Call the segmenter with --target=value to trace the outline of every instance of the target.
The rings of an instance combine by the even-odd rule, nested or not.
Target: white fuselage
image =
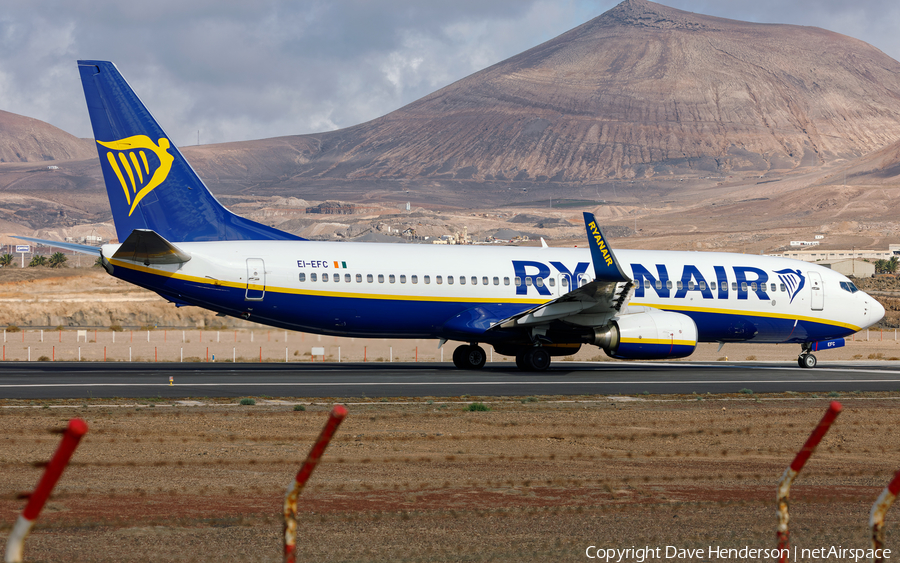
[[[156,291],[178,303],[199,305],[266,324],[310,332],[345,335],[377,335],[385,337],[442,337],[477,341],[477,331],[514,314],[557,297],[590,280],[594,271],[588,249],[277,241],[175,243],[193,258],[184,264],[150,266],[113,259],[114,275]],[[616,250],[620,265],[636,283],[630,303],[687,314],[695,320],[701,341],[808,342],[847,336],[880,320],[885,310],[873,298],[855,288],[845,276],[817,265],[782,258],[724,253]],[[111,256],[119,245],[106,245],[103,256]]]

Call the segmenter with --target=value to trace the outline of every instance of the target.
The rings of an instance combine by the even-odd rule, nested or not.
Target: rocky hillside
[[[380,119],[336,132],[280,139],[278,155],[284,178],[381,179],[595,182],[615,177],[640,177],[676,173],[701,174],[748,171],[793,170],[863,155],[900,140],[900,64],[864,42],[818,28],[747,23],[685,12],[642,0],[627,0],[606,13],[554,39],[457,82]],[[237,162],[224,154],[214,157],[216,170],[251,171],[256,151],[252,149]],[[271,141],[259,149],[272,150]]]
[[[45,122],[0,110],[0,163],[27,163],[96,158],[96,151],[91,140],[79,139]]]

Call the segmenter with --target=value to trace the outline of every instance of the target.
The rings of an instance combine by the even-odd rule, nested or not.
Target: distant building
[[[829,250],[811,249],[809,250],[792,250],[781,253],[774,253],[770,255],[817,263],[827,261],[848,260],[852,258],[859,259],[865,259],[873,261],[881,259],[885,259],[889,260],[894,253],[890,251],[866,250],[857,249],[849,250]]]
[[[817,246],[821,243],[817,241],[791,241],[790,246],[794,247],[813,246]]]
[[[866,277],[871,277],[875,275],[875,267],[874,263],[856,259],[848,259],[844,260],[839,260],[831,262],[823,262],[818,264],[831,269],[846,276],[850,276],[859,278]]]

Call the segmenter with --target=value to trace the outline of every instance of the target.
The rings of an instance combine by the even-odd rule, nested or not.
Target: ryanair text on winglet
[[[613,266],[613,260],[610,254],[599,230],[596,225],[593,221],[587,224],[595,240],[598,247],[602,253],[607,266]]]

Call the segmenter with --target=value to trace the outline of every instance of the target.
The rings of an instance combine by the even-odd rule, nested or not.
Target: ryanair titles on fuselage
[[[770,300],[767,285],[770,279],[769,273],[762,269],[750,266],[713,266],[713,275],[708,280],[696,265],[684,264],[679,277],[675,278],[680,284],[669,283],[673,280],[666,264],[654,264],[653,270],[639,263],[631,263],[632,277],[635,283],[635,298],[644,298],[649,291],[655,292],[657,297],[678,299],[686,297],[689,292],[695,292],[705,299],[727,299],[731,290],[739,300],[747,300],[752,293],[760,300]],[[579,262],[573,270],[560,262],[552,261],[548,265],[538,261],[512,260],[515,276],[521,279],[541,277],[545,279],[552,276],[551,265],[561,278],[567,278],[567,287],[573,287],[573,280],[578,286],[591,265],[587,262]],[[800,270],[785,269],[774,272],[790,294],[791,302],[805,284],[805,277]],[[551,296],[551,291],[545,284],[520,284],[516,286],[516,295],[527,295],[530,287],[540,295]],[[728,278],[728,270],[731,270],[732,276]],[[709,281],[716,282],[714,287]]]

